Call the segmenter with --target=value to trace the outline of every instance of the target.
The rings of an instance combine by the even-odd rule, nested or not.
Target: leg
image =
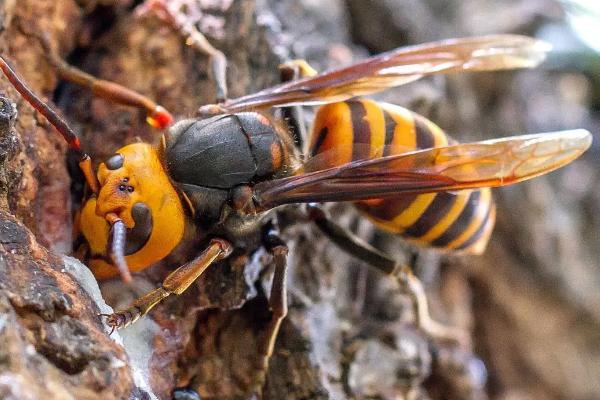
[[[283,117],[286,121],[292,137],[296,146],[301,150],[303,146],[303,142],[307,135],[301,106],[294,106],[290,107],[282,107],[282,113]],[[310,76],[314,76],[317,72],[304,60],[295,60],[279,65],[280,77],[281,82],[287,82]]]
[[[222,259],[228,256],[232,250],[231,244],[225,240],[219,239],[212,239],[208,246],[198,257],[175,270],[168,275],[163,282],[162,286],[150,292],[133,302],[131,306],[125,310],[108,315],[102,315],[107,317],[107,324],[114,329],[119,329],[130,325],[149,312],[154,306],[167,297],[173,294],[178,295],[182,293],[214,262]]]
[[[256,384],[256,389],[258,393],[265,381],[270,359],[274,351],[274,347],[281,324],[287,313],[287,297],[286,274],[288,248],[283,241],[274,230],[270,230],[266,233],[265,242],[266,249],[272,254],[275,268],[269,301],[271,315],[271,319],[264,333],[264,337],[262,341],[259,345],[259,372]]]
[[[186,40],[186,44],[192,46],[209,57],[209,61],[211,68],[212,79],[215,85],[217,103],[223,103],[227,98],[227,91],[226,76],[227,60],[223,53],[212,46],[205,36],[197,30],[191,17],[187,17],[182,11],[174,7],[170,7],[169,2],[165,0],[146,0],[141,9],[142,12],[153,11],[156,15],[182,34]]]
[[[260,399],[262,394],[262,389],[266,379],[270,359],[273,353],[275,344],[281,323],[287,314],[286,264],[287,259],[288,249],[284,242],[278,237],[274,230],[270,230],[265,234],[264,241],[264,245],[273,258],[274,267],[275,267],[269,301],[269,307],[271,314],[271,318],[268,322],[262,335],[257,341],[258,351],[258,356],[255,367],[257,371],[251,384],[251,399]],[[192,382],[189,386],[175,389],[173,395],[173,400],[199,400],[200,397],[194,388],[198,386],[194,383],[196,378],[192,378]]]
[[[467,335],[461,330],[440,324],[431,318],[424,289],[421,283],[408,266],[399,264],[394,260],[368,244],[350,232],[331,221],[323,210],[316,205],[308,205],[309,218],[318,226],[320,230],[342,249],[357,258],[376,268],[387,275],[393,276],[399,284],[402,290],[408,294],[413,302],[417,327],[427,335],[435,339],[450,340],[463,344],[467,344]]]
[[[61,78],[68,81],[87,88],[93,92],[97,96],[116,103],[139,108],[146,111],[148,124],[159,129],[164,129],[171,125],[173,118],[171,114],[163,107],[159,105],[149,98],[126,87],[113,82],[97,78],[85,72],[66,63],[56,52],[47,39],[43,34],[33,33],[28,33],[29,35],[37,38],[44,49],[47,59],[55,69]]]
[[[413,302],[417,327],[429,336],[435,339],[449,341],[453,341],[466,346],[469,344],[469,338],[467,333],[461,329],[444,325],[434,320],[430,314],[426,294],[423,286],[419,279],[412,273],[411,268],[406,265],[398,265],[396,270],[393,274],[400,285],[401,289],[409,295]]]
[[[378,269],[385,274],[389,275],[395,273],[397,266],[397,262],[388,256],[373,247],[360,238],[330,220],[324,210],[316,204],[309,204],[307,207],[309,217],[326,236],[340,248],[355,257]]]

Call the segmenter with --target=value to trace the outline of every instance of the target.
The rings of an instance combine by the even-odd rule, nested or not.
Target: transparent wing
[[[340,101],[360,95],[365,95],[407,83],[428,75],[468,71],[485,71],[535,67],[543,60],[550,47],[547,43],[528,37],[516,35],[493,35],[487,36],[453,39],[400,48],[374,56],[356,64],[343,68],[326,72],[316,76],[278,85],[253,94],[230,100],[219,106],[225,112],[237,112],[252,109],[300,104],[319,104]]]
[[[380,198],[402,194],[416,194],[484,187],[504,186],[550,172],[567,164],[578,157],[591,145],[592,137],[587,130],[571,130],[550,133],[519,136],[422,150],[404,154],[352,162],[319,171],[302,172],[294,176],[255,184],[255,198],[260,209],[267,209],[288,203],[353,201]]]

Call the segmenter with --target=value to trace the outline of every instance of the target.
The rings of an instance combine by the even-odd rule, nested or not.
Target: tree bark
[[[600,396],[600,355],[597,350],[600,319],[597,264],[598,199],[597,146],[586,157],[550,177],[495,193],[499,203],[497,228],[486,256],[465,258],[412,247],[398,238],[377,232],[347,204],[329,207],[336,219],[404,263],[417,253],[416,271],[426,285],[435,318],[471,332],[472,348],[432,342],[414,328],[409,298],[398,291],[397,284],[341,252],[292,210],[281,214],[287,223],[283,234],[289,245],[289,313],[281,328],[262,394],[269,399],[423,398],[442,399],[591,399]],[[64,142],[41,116],[37,116],[4,79],[0,81],[2,91],[20,111],[14,129],[0,111],[0,151],[0,336],[0,398],[97,398],[170,399],[175,387],[191,387],[205,399],[248,399],[258,374],[257,348],[269,317],[267,300],[272,272],[267,254],[260,250],[245,263],[222,262],[212,267],[186,293],[163,303],[147,318],[111,338],[96,315],[105,309],[81,267],[56,255],[70,251],[72,210],[79,206],[82,180],[76,172],[69,179]],[[94,160],[105,160],[118,148],[139,139],[155,144],[160,135],[146,124],[143,112],[94,98],[87,90],[60,82],[31,32],[43,32],[68,61],[95,75],[124,84],[158,101],[181,118],[193,116],[199,106],[215,100],[206,57],[184,44],[183,37],[151,13],[140,14],[138,1],[47,1],[21,0],[0,2],[0,48],[36,92],[53,101],[81,135],[83,144]],[[229,97],[238,97],[278,82],[277,64],[287,59],[303,57],[320,70],[346,64],[374,52],[437,39],[497,32],[533,34],[548,24],[564,24],[563,8],[554,1],[450,1],[337,0],[325,2],[282,0],[176,0],[188,5],[188,16],[228,58]],[[582,90],[592,91],[594,82],[579,71],[557,69],[450,76],[420,82],[382,94],[379,98],[409,107],[435,121],[461,142],[514,134],[579,127],[598,127],[597,116],[587,109],[594,99],[581,97]],[[119,309],[160,282],[173,265],[164,262],[137,276],[131,290],[116,280],[99,283],[105,300]]]

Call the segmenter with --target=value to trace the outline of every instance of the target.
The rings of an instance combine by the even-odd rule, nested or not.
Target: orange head
[[[90,267],[97,278],[109,278],[120,273],[126,282],[130,279],[129,271],[140,271],[167,256],[179,243],[183,238],[185,223],[185,214],[177,192],[170,181],[157,152],[151,145],[144,143],[136,143],[121,148],[111,157],[99,166],[97,175],[100,186],[98,195],[91,198],[86,202],[81,212],[79,223],[81,232],[89,244],[91,254]],[[116,220],[120,226],[126,228],[122,230],[126,240],[111,231],[117,228]],[[122,264],[115,258],[115,254],[110,254],[109,247],[121,255]],[[110,261],[117,260],[118,270]]]

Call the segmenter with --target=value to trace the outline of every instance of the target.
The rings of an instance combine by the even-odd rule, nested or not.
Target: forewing
[[[591,134],[584,129],[520,136],[416,151],[409,153],[373,159],[356,161],[319,171],[308,172],[285,178],[255,184],[255,198],[260,209],[268,209],[282,204],[310,202],[353,201],[387,197],[402,194],[417,194],[474,188],[503,186],[522,181],[552,171],[569,163],[583,153],[591,145]]]
[[[319,104],[345,100],[356,96],[369,94],[407,83],[428,75],[466,71],[484,71],[534,67],[542,61],[550,47],[547,43],[528,37],[517,35],[492,35],[468,38],[453,39],[414,46],[404,47],[374,56],[356,64],[340,69],[329,71],[316,76],[278,85],[253,94],[228,101],[220,106],[224,112],[239,112],[250,109],[299,104]]]

